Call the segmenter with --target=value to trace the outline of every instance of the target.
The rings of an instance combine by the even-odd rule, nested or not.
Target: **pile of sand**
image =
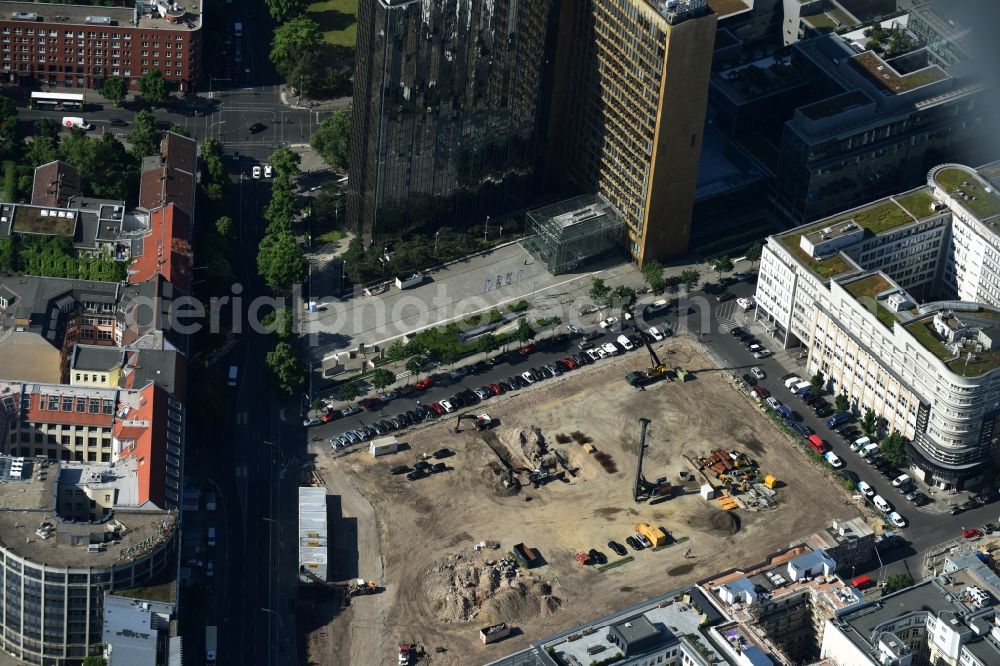
[[[483,469],[481,475],[484,482],[493,492],[497,497],[508,497],[516,494],[520,491],[521,485],[519,479],[515,476],[509,476],[506,469],[501,464],[494,462],[489,462]]]
[[[734,535],[739,531],[741,524],[739,517],[733,512],[720,509],[707,508],[690,517],[686,522],[690,527],[715,536],[729,536]]]
[[[519,454],[526,461],[529,468],[538,468],[547,451],[545,440],[537,426],[529,429],[523,428],[516,429],[512,428],[504,429],[499,436],[500,442],[512,453]]]
[[[552,595],[551,587],[546,583],[521,578],[515,561],[507,558],[496,560],[477,555],[469,557],[459,554],[455,554],[428,570],[425,579],[425,590],[434,614],[444,622],[466,622],[476,619],[487,623],[518,622],[542,615],[549,615],[559,608],[560,600]]]

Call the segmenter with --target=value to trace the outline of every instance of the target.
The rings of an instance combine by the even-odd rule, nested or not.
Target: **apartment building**
[[[544,193],[597,194],[614,206],[625,224],[630,252],[635,261],[684,253],[687,249],[717,17],[706,0],[576,0],[517,3],[510,0],[448,0],[440,3],[363,0],[360,6],[348,202],[348,223],[369,240],[418,229],[433,230],[445,225],[483,224],[489,215],[522,208]],[[742,3],[726,3],[732,11],[746,9]]]
[[[939,664],[943,666],[984,666],[1000,662],[1000,615],[996,614],[1000,593],[1000,580],[987,565],[972,555],[960,559],[951,557],[945,567],[945,573],[874,601],[869,602],[826,622],[820,655],[834,663],[863,666]]]
[[[0,75],[6,83],[32,86],[99,88],[105,79],[115,76],[125,78],[134,90],[138,78],[152,69],[159,69],[166,79],[177,84],[182,92],[194,90],[201,76],[202,44],[202,0],[185,0],[185,4],[154,0],[150,2],[130,2],[114,7],[90,4],[59,4],[4,1],[0,7]]]
[[[1000,275],[996,221],[1000,213],[1000,200],[995,191],[999,171],[995,164],[976,170],[959,165],[942,165],[929,172],[926,186],[769,238],[763,254],[757,290],[758,317],[782,347],[808,346],[808,372],[824,372],[831,392],[846,393],[856,414],[874,409],[883,432],[898,431],[912,441],[909,451],[917,476],[942,488],[960,488],[988,480],[997,438],[996,418],[1000,412],[1000,354],[995,340],[1000,309]]]

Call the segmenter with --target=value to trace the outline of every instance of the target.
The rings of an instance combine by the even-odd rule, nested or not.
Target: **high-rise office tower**
[[[616,208],[626,225],[630,251],[636,262],[683,253],[687,249],[717,18],[704,0],[360,0],[348,202],[348,222],[368,240],[417,229],[482,222],[490,213],[526,207],[542,188],[599,194]]]
[[[544,79],[555,26],[555,0],[361,0],[359,9],[348,205],[349,223],[367,239],[444,225],[482,222],[489,213],[524,207],[534,193],[545,143],[540,134],[551,84]]]
[[[556,68],[565,68],[570,85],[556,88],[552,117],[553,128],[558,122],[564,130],[550,143],[549,177],[565,178],[577,190],[598,192],[617,209],[626,224],[631,255],[640,265],[643,260],[681,254],[687,251],[717,19],[704,0],[656,2],[649,0],[564,0]]]

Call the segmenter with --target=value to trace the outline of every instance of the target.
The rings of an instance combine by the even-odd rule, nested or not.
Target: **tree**
[[[155,106],[161,106],[167,99],[169,95],[169,88],[168,81],[163,77],[163,73],[155,67],[141,76],[138,80],[138,88],[146,101]]]
[[[90,655],[85,658],[82,663],[82,666],[107,666],[107,662],[103,656]]]
[[[348,382],[338,386],[335,392],[336,398],[341,401],[349,402],[358,397],[359,393],[358,387],[355,382]]]
[[[284,291],[288,289],[293,285],[301,282],[306,278],[308,271],[308,266],[292,234],[287,232],[266,235],[260,243],[257,259],[258,272],[268,285],[277,290]]]
[[[615,287],[612,293],[613,299],[618,302],[623,310],[626,308],[631,306],[636,300],[636,293],[634,289],[626,285],[621,285]]]
[[[754,242],[747,250],[745,254],[745,258],[754,264],[759,261],[762,255],[763,245],[759,242]]]
[[[386,351],[386,358],[390,361],[399,361],[407,357],[408,355],[405,344],[400,340],[398,340],[391,344]]]
[[[734,267],[732,259],[727,256],[722,256],[715,259],[711,262],[711,266],[714,271],[716,271],[718,278],[721,279],[722,273],[732,271]]]
[[[664,267],[661,262],[655,260],[646,262],[643,266],[642,271],[645,280],[655,295],[661,295],[666,290],[666,281],[663,275]]]
[[[418,356],[411,356],[407,361],[405,366],[410,375],[415,377],[419,375],[423,367],[423,360]]]
[[[877,418],[873,409],[868,408],[864,413],[861,423],[861,426],[866,435],[871,435],[875,433],[877,425]]]
[[[308,78],[313,83],[319,73],[312,71],[318,61],[317,55],[322,51],[322,34],[317,22],[303,16],[298,16],[283,23],[276,28],[271,46],[270,58],[275,67],[285,80],[295,84]]]
[[[385,368],[379,368],[374,370],[370,378],[372,385],[377,389],[381,391],[394,383],[397,379],[395,373]]]
[[[605,281],[602,279],[594,277],[592,280],[592,284],[589,293],[591,299],[605,305],[610,305],[612,294],[612,289],[606,285]]]
[[[115,107],[120,107],[128,94],[128,83],[122,77],[110,77],[105,79],[99,91],[101,96],[113,103]]]
[[[906,573],[901,573],[888,577],[886,580],[883,591],[883,596],[906,588],[912,586],[914,582],[911,576]]]
[[[902,468],[906,466],[908,462],[908,456],[906,452],[905,440],[901,434],[897,431],[893,431],[890,435],[883,439],[880,444],[880,453],[889,463],[898,468]]]
[[[289,187],[277,186],[272,189],[272,197],[264,211],[263,216],[270,222],[266,233],[273,233],[291,230],[296,208],[295,194]]]
[[[518,321],[518,325],[514,336],[521,344],[526,343],[535,337],[535,332],[528,323],[526,319],[522,317]]]
[[[689,290],[693,289],[698,283],[700,279],[700,275],[696,270],[684,270],[680,275],[680,280],[687,288]]]
[[[847,412],[850,406],[850,402],[849,398],[847,394],[842,392],[835,398],[835,405],[838,412]]]
[[[191,133],[185,128],[175,123],[169,127],[168,131],[185,137],[192,138]]]
[[[225,239],[231,239],[234,235],[233,220],[228,216],[222,216],[216,220],[215,229],[219,236]]]
[[[301,14],[305,7],[305,0],[265,0],[265,3],[272,18],[278,23],[283,23],[292,17]]]
[[[810,394],[817,397],[823,394],[825,383],[825,377],[822,371],[818,371],[810,380]]]
[[[446,365],[449,366],[459,361],[463,355],[461,350],[456,346],[452,345],[441,350],[440,357],[441,362]]]
[[[294,331],[294,311],[290,308],[280,308],[268,313],[263,317],[261,322],[270,333],[275,333],[279,339],[284,340],[290,338]]]
[[[266,353],[266,363],[275,377],[282,392],[291,396],[305,382],[305,367],[295,354],[290,344],[286,342],[278,342],[274,351]]]
[[[347,110],[339,110],[325,117],[316,131],[310,139],[310,144],[313,148],[327,164],[341,170],[347,169],[350,144],[351,116]]]
[[[278,183],[282,177],[286,178],[285,184],[291,189],[291,179],[300,173],[298,166],[301,162],[301,156],[286,146],[282,146],[271,153],[268,162],[273,168],[276,174],[275,182]]]
[[[157,152],[159,139],[155,124],[155,117],[148,109],[144,109],[135,115],[132,122],[132,128],[127,135],[127,139],[132,149],[132,154],[139,158],[155,154]]]
[[[499,349],[499,341],[495,335],[490,333],[488,333],[479,337],[476,341],[477,350],[481,353],[488,354]]]

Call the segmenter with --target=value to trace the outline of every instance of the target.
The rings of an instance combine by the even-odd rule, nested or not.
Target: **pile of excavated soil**
[[[690,517],[686,522],[690,527],[715,536],[729,536],[734,535],[740,530],[740,519],[734,512],[717,509],[707,509]]]
[[[519,454],[526,462],[526,466],[530,468],[538,468],[547,451],[544,438],[538,428],[506,428],[499,435],[500,442],[510,451],[515,454]]]
[[[511,477],[512,485],[505,485],[508,480],[508,475],[506,470],[501,464],[494,462],[490,462],[483,469],[481,475],[483,481],[492,491],[497,497],[508,497],[518,493],[521,487],[520,482],[516,476]]]
[[[447,622],[466,622],[476,619],[490,623],[505,622],[520,622],[539,616],[549,615],[559,608],[560,600],[552,595],[551,587],[547,583],[521,578],[515,561],[505,558],[496,560],[486,557],[454,554],[427,571],[424,586],[433,612],[441,620]]]

